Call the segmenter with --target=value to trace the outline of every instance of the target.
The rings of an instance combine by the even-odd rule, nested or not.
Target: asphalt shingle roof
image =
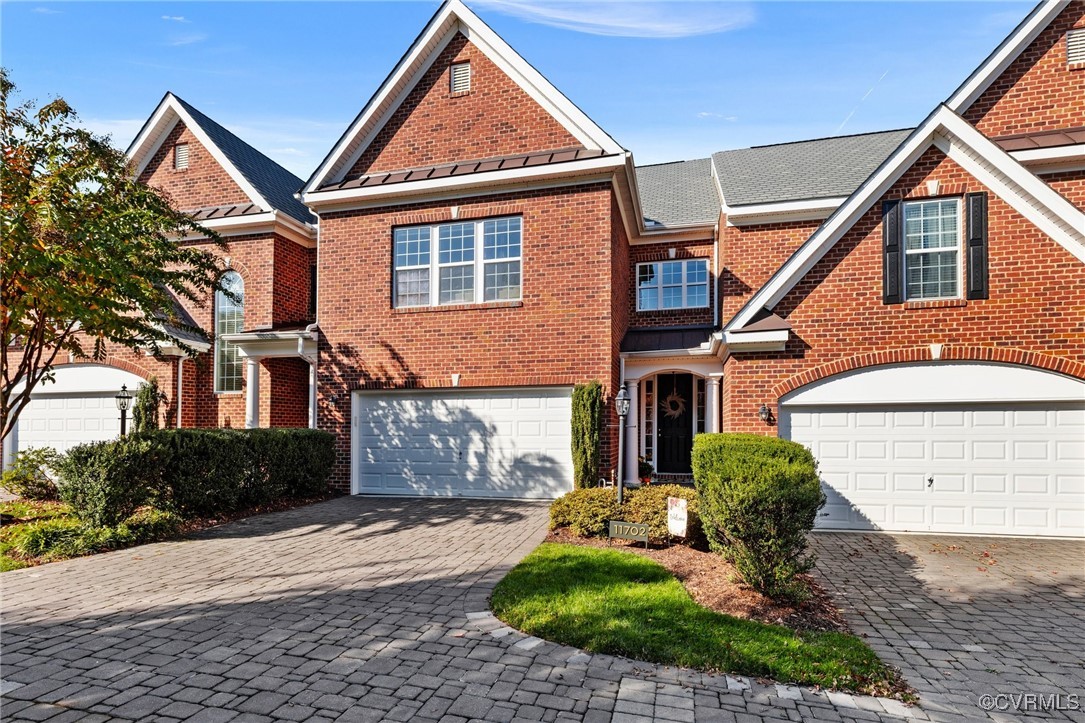
[[[293,196],[303,185],[303,181],[274,161],[177,96],[178,101],[207,134],[212,141],[267,201],[276,209],[304,223],[314,223],[315,219],[304,205]]]
[[[719,219],[720,203],[711,175],[711,158],[692,160],[637,167],[636,174],[642,209],[646,224],[650,229],[653,221],[665,227],[712,223]]]
[[[712,157],[727,206],[731,207],[752,204],[848,196],[858,188],[910,133],[911,129],[889,131],[820,139],[718,152]]]

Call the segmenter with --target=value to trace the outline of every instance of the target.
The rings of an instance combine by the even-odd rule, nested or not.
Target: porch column
[[[639,392],[639,379],[631,379],[626,381],[627,392],[630,398],[630,410],[626,420],[626,429],[621,431],[625,434],[625,458],[623,462],[623,474],[625,481],[638,481],[639,455],[639,409],[640,405]]]
[[[315,360],[309,362],[310,367],[309,374],[309,428],[313,429],[317,429],[317,364]]]
[[[259,427],[259,401],[260,397],[259,388],[260,366],[258,357],[246,357],[246,372],[247,376],[246,397],[246,413],[245,426],[250,429]]]
[[[2,445],[3,471],[10,469],[14,463],[18,450],[18,425],[16,422],[9,435],[3,438]]]
[[[715,433],[720,431],[719,415],[720,405],[720,385],[722,374],[711,374],[706,377],[705,420],[705,429],[706,433]]]

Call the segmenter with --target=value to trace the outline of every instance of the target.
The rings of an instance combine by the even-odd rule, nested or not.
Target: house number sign
[[[612,539],[625,539],[644,542],[647,547],[648,539],[648,524],[634,523],[610,520],[609,525],[609,537]]]

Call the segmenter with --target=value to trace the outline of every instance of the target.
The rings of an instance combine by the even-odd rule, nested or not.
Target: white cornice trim
[[[613,155],[625,152],[615,141],[518,54],[477,16],[459,0],[448,0],[437,12],[403,57],[305,185],[302,195],[309,195],[326,183],[340,180],[411,91],[452,37],[460,31],[481,51],[586,147]]]
[[[957,113],[963,113],[1009,66],[1069,4],[1072,0],[1043,0],[991,54],[983,62],[948,99],[944,104],[951,110]]]
[[[300,222],[286,214],[276,211],[270,211],[257,214],[204,220],[199,222],[200,225],[223,236],[249,235],[263,233],[276,233],[306,248],[314,248],[316,244],[316,231],[314,227]],[[185,236],[186,241],[197,240],[205,237],[201,235]]]
[[[743,226],[759,224],[809,220],[822,220],[828,217],[842,204],[846,201],[847,197],[826,198],[756,204],[727,208],[727,226]]]
[[[735,331],[750,323],[762,308],[774,308],[794,286],[903,174],[933,144],[950,154],[955,161],[1081,261],[1085,262],[1085,212],[1078,209],[949,108],[940,105],[897,149],[747,302],[727,325],[726,330]]]
[[[507,184],[557,178],[565,178],[617,170],[624,163],[623,156],[603,156],[595,158],[569,162],[470,174],[439,179],[429,179],[378,186],[311,192],[303,195],[303,202],[314,208],[347,202],[400,200],[404,202],[413,201],[418,194],[431,194],[449,191],[463,192],[469,189],[502,184],[508,192]]]
[[[183,122],[188,130],[193,134],[227,174],[235,181],[252,203],[265,210],[272,209],[271,204],[266,200],[225,155],[171,93],[167,93],[128,150],[127,155],[135,167],[135,177],[141,175],[178,122]]]

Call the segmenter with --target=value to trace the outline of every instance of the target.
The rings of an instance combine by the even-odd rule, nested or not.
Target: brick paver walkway
[[[272,721],[465,720],[711,721],[958,719],[960,710],[906,708],[892,701],[817,692],[740,678],[707,675],[581,652],[530,638],[504,627],[486,612],[488,592],[505,571],[543,539],[547,508],[539,503],[341,498],[327,503],[226,525],[187,541],[160,544],[3,574],[2,683],[4,720]],[[859,582],[883,563],[860,542],[867,536],[818,537],[824,566],[845,571],[855,587],[843,589],[858,626],[879,606],[898,612],[884,627],[919,640],[928,632],[902,611],[926,594],[920,589],[905,602],[891,595],[892,580]],[[910,664],[888,635],[870,640],[902,667]],[[851,596],[867,589],[888,602],[862,612]],[[1043,675],[1037,656],[1026,658],[1027,670]],[[953,618],[966,631],[970,621]]]

